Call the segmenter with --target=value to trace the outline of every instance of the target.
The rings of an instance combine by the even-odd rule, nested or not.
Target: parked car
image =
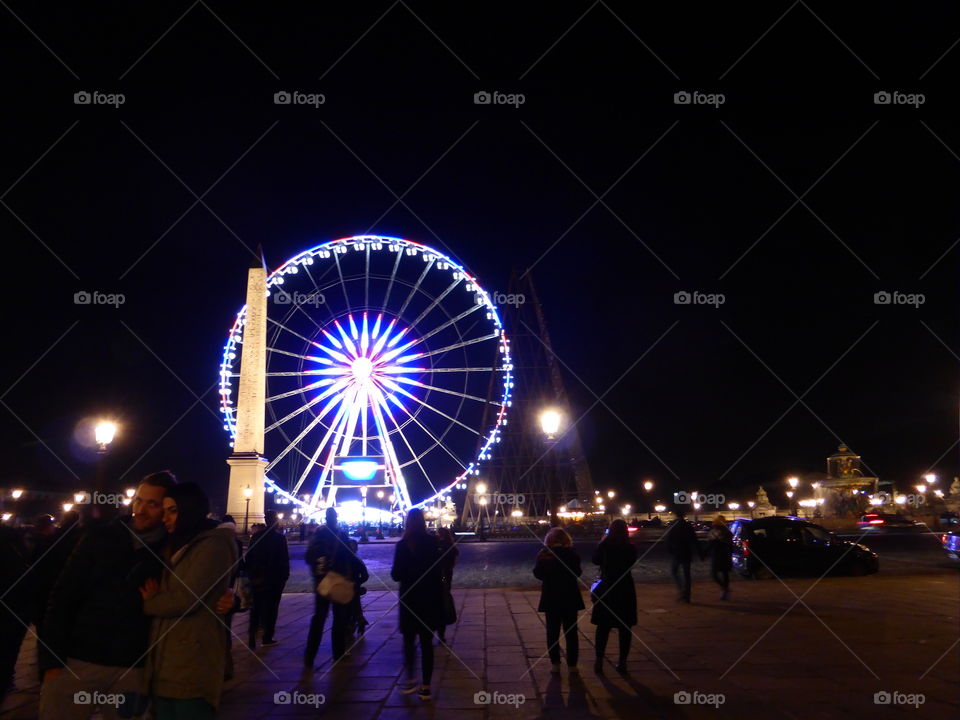
[[[925,527],[922,523],[917,522],[897,513],[868,512],[859,519],[858,524],[861,529],[868,530],[903,529],[919,530]]]
[[[774,516],[757,519],[738,518],[730,524],[733,535],[733,566],[740,574],[756,578],[775,574],[816,574],[833,573],[859,575],[876,573],[880,567],[877,554],[863,545],[840,539],[821,526],[793,517]]]
[[[954,526],[951,530],[941,535],[941,539],[942,545],[947,555],[951,560],[960,561],[960,527]]]

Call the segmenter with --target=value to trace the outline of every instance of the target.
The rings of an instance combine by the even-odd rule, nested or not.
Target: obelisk
[[[239,388],[236,400],[236,430],[233,452],[226,460],[230,468],[227,502],[227,513],[231,514],[236,522],[238,532],[245,532],[255,523],[264,522],[264,474],[267,461],[262,455],[264,447],[266,372],[267,290],[266,286],[267,272],[261,255],[248,270],[245,317],[242,334]]]

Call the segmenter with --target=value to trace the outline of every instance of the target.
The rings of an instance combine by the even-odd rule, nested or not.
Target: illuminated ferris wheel
[[[454,486],[479,472],[480,463],[489,457],[506,421],[513,383],[509,344],[492,298],[465,268],[433,248],[397,237],[356,236],[323,243],[293,257],[268,276],[265,448],[267,490],[301,507],[304,514],[313,515],[326,506],[365,503],[368,489],[377,489],[389,509],[402,511],[442,499]],[[228,336],[220,368],[221,411],[231,440],[236,436],[236,397],[246,308],[240,310]]]

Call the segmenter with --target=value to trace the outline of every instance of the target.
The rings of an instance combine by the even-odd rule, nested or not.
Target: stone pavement
[[[305,593],[284,595],[277,637],[281,644],[252,653],[235,639],[236,677],[225,685],[220,717],[240,720],[318,716],[356,720],[391,720],[395,718],[631,718],[811,718],[960,717],[960,647],[957,643],[960,575],[949,567],[908,575],[856,578],[796,579],[734,582],[731,601],[719,602],[714,585],[695,584],[693,605],[677,604],[670,584],[638,584],[640,611],[627,676],[618,675],[608,660],[604,678],[593,674],[593,631],[588,610],[580,615],[581,676],[550,674],[542,614],[536,612],[537,590],[455,590],[460,621],[447,632],[452,650],[437,648],[432,702],[399,693],[401,650],[394,593],[378,591],[365,596],[365,613],[372,624],[345,659],[331,668],[328,633],[311,678],[302,678],[301,658],[314,599]],[[1,718],[31,718],[35,713],[37,690],[33,677],[34,644],[28,640],[21,655],[17,683],[22,689],[7,699]],[[874,704],[874,692],[924,693],[921,708]],[[687,692],[700,703],[721,692],[723,705],[675,704],[674,693]],[[237,615],[233,626],[238,637],[245,637],[246,613]],[[608,658],[615,658],[617,641],[615,632],[609,642]],[[489,697],[508,703],[482,703]]]

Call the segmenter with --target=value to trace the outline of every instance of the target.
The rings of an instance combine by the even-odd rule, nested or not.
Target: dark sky
[[[369,230],[448,248],[492,290],[506,290],[511,269],[532,270],[576,416],[616,384],[579,425],[596,481],[630,493],[648,475],[673,488],[738,487],[819,469],[840,441],[848,443],[881,478],[906,483],[930,469],[951,478],[957,471],[957,293],[960,163],[956,94],[960,8],[884,3],[767,3],[754,6],[666,7],[635,3],[373,3],[356,6],[280,4],[242,8],[229,3],[46,5],[13,1],[2,16],[3,150],[0,225],[5,253],[1,485],[71,490],[90,481],[91,457],[70,440],[80,419],[108,412],[120,418],[124,429],[107,461],[107,474],[120,484],[164,466],[222,493],[227,450],[212,388],[226,332],[241,303],[252,249],[262,243],[270,267],[319,242]],[[278,90],[325,94],[319,109],[273,104]],[[524,94],[522,107],[475,105],[472,96],[482,90]],[[74,305],[81,290],[125,294],[121,308]],[[77,91],[124,94],[121,108],[73,104]],[[676,305],[677,291],[724,294],[722,307]],[[879,291],[923,294],[921,307],[874,304]],[[680,91],[724,94],[723,106],[674,104]],[[922,106],[874,104],[879,91],[924,94]]]

